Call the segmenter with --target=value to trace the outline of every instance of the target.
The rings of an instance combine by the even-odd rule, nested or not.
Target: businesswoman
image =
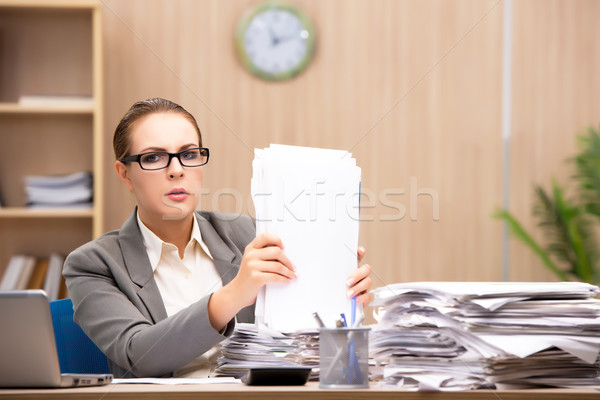
[[[116,159],[115,166],[119,179],[135,195],[137,206],[119,230],[108,233],[74,251],[66,258],[63,273],[75,308],[74,319],[108,357],[111,370],[116,377],[177,376],[206,377],[218,356],[218,344],[232,333],[236,322],[254,322],[254,301],[262,286],[269,283],[286,283],[296,278],[293,261],[286,257],[283,244],[277,236],[270,234],[255,235],[255,226],[252,218],[196,210],[199,199],[204,165],[209,161],[209,150],[203,147],[201,133],[193,116],[179,105],[164,99],[156,98],[135,103],[126,113],[115,130],[113,142]],[[363,264],[348,279],[350,295],[356,295],[359,303],[369,303],[370,267]],[[364,250],[359,249],[359,260],[364,256]]]

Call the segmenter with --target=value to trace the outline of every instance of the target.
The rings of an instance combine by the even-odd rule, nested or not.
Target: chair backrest
[[[84,332],[73,320],[73,307],[71,298],[51,301],[50,306],[61,373],[110,373],[106,356],[100,350],[87,336]]]

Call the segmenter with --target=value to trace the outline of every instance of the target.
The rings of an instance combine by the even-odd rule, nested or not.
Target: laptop
[[[48,299],[45,292],[41,290],[18,290],[13,291],[0,291],[0,387],[66,387],[91,386],[107,384],[112,381],[112,374],[61,374],[57,352],[52,319]]]

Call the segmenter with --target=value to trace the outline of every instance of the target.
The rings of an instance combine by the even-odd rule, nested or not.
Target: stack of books
[[[43,258],[39,259],[29,255],[16,254],[11,257],[3,275],[0,281],[0,291],[10,290],[43,289],[47,294],[49,300],[54,300],[68,296],[62,275],[62,270],[64,257],[58,254],[53,254],[47,259]]]
[[[82,207],[87,208],[92,206],[93,189],[92,186],[92,174],[88,172],[77,172],[72,174],[53,176],[25,176],[25,189],[28,207]]]
[[[501,389],[548,386],[553,387],[600,387],[599,369],[600,361],[600,301],[594,298],[600,289],[596,286],[574,282],[545,283],[477,282],[424,282],[388,285],[374,290],[378,322],[372,332],[370,343],[370,355],[376,365],[372,370],[374,379],[380,379],[383,384],[423,390],[459,390],[495,387]]]

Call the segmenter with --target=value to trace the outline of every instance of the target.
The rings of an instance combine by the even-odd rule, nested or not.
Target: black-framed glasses
[[[143,170],[158,170],[167,168],[174,157],[178,159],[182,166],[189,167],[197,167],[207,164],[209,157],[209,149],[197,147],[195,148],[189,148],[176,153],[171,153],[163,151],[155,151],[132,155],[120,159],[121,162],[137,162]]]

